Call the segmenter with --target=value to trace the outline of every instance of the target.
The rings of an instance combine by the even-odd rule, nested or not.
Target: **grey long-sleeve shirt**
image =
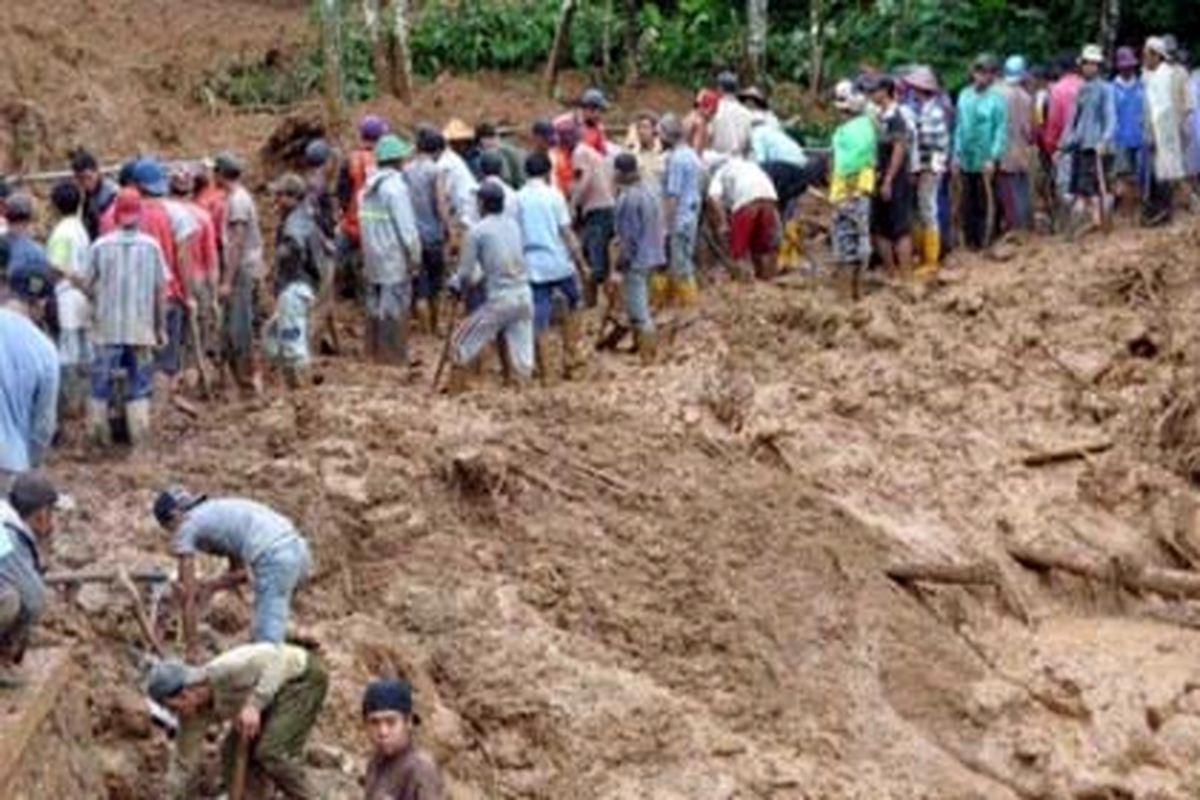
[[[1115,95],[1110,85],[1102,79],[1097,78],[1085,82],[1081,88],[1076,100],[1075,110],[1071,125],[1060,146],[1063,149],[1097,150],[1103,147],[1111,150],[1114,144],[1117,125]]]
[[[381,168],[371,173],[361,194],[359,215],[362,232],[362,246],[366,280],[372,284],[393,285],[408,280],[421,262],[421,242],[407,184],[401,172],[391,168]]]

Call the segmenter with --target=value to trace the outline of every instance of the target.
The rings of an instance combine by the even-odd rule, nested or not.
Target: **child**
[[[413,710],[412,690],[408,682],[396,680],[378,680],[371,683],[365,691],[362,704],[363,719],[374,750],[368,762],[364,787],[366,800],[387,800],[391,798],[404,798],[412,800],[445,800],[446,795],[442,777],[434,760],[414,743],[414,729],[421,721]]]
[[[86,405],[92,354],[90,335],[90,307],[86,295],[70,280],[59,280],[55,287],[58,327],[58,346],[61,368],[61,412],[63,417],[77,417],[83,414]],[[74,181],[65,180],[56,184],[51,190],[51,203],[59,218],[47,243],[47,258],[52,270],[80,281],[86,269],[90,239],[79,212],[83,197]]]
[[[626,313],[635,332],[637,350],[643,365],[653,363],[656,355],[656,333],[649,298],[649,278],[666,264],[665,237],[661,208],[657,198],[640,174],[637,158],[625,152],[615,159],[616,180],[622,191],[615,211],[617,236],[619,243],[618,271],[611,282],[623,284]]]
[[[868,264],[871,255],[870,216],[871,199],[874,192],[877,137],[875,125],[867,112],[867,99],[847,80],[842,80],[835,89],[835,105],[845,119],[835,131],[832,142],[833,162],[830,199],[834,206],[832,243],[835,261],[854,266],[855,283],[851,291],[857,292],[857,273]]]
[[[316,288],[321,284],[323,251],[321,233],[313,214],[311,205],[305,202],[306,184],[300,176],[290,173],[283,176],[273,187],[283,220],[277,235],[275,254],[275,268],[276,310],[264,327],[264,351],[270,363],[281,371],[288,387],[294,390],[304,383],[311,363],[309,335],[309,314],[316,301]]]

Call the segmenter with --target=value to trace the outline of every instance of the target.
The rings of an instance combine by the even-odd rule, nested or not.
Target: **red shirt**
[[[195,202],[208,212],[215,230],[217,246],[219,254],[223,245],[222,236],[226,211],[226,192],[213,183],[209,183],[197,196]]]
[[[219,277],[219,255],[217,233],[212,214],[197,202],[184,201],[183,205],[192,215],[200,229],[198,234],[193,236],[188,240],[190,279],[194,281],[208,281]]]
[[[1076,99],[1083,84],[1083,79],[1075,73],[1068,73],[1050,88],[1047,118],[1042,132],[1041,145],[1045,152],[1052,155],[1057,149],[1059,143],[1073,117]]]
[[[183,302],[187,298],[186,285],[180,272],[169,215],[163,207],[161,201],[151,198],[143,198],[142,211],[139,230],[154,239],[159,245],[163,253],[168,268],[167,285],[167,298]],[[106,235],[116,229],[115,216],[116,205],[114,201],[100,218],[100,235]]]
[[[347,166],[350,188],[350,195],[347,201],[343,215],[342,224],[342,229],[352,241],[359,242],[361,235],[358,204],[358,197],[365,185],[368,174],[374,166],[374,157],[372,149],[360,148],[352,152]]]

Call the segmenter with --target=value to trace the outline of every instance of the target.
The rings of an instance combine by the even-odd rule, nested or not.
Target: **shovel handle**
[[[245,795],[250,749],[250,741],[239,732],[234,732],[238,740],[232,777],[229,789],[229,800],[245,800]]]

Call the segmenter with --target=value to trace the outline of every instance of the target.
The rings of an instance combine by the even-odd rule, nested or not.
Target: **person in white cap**
[[[1146,125],[1149,136],[1147,143],[1153,153],[1153,159],[1150,186],[1143,211],[1143,222],[1151,226],[1163,224],[1170,220],[1172,212],[1174,187],[1185,175],[1184,155],[1185,151],[1184,133],[1186,122],[1186,104],[1178,89],[1174,71],[1167,58],[1169,48],[1161,37],[1150,37],[1146,42],[1144,60],[1145,65]]]
[[[843,80],[835,88],[835,105],[843,117],[843,121],[835,131],[832,142],[833,158],[830,199],[834,206],[832,241],[835,261],[857,269],[866,265],[871,255],[870,217],[871,201],[876,185],[877,130],[867,110],[867,98],[854,89],[852,82]]]
[[[1074,215],[1090,214],[1090,223],[1085,219],[1077,220],[1077,227],[1100,226],[1104,204],[1107,200],[1107,174],[1114,149],[1117,122],[1116,117],[1115,96],[1107,82],[1100,77],[1105,58],[1102,49],[1097,45],[1086,45],[1079,60],[1084,83],[1077,98],[1073,119],[1060,145],[1060,149],[1069,154],[1071,159],[1071,175],[1070,194],[1074,199]]]

